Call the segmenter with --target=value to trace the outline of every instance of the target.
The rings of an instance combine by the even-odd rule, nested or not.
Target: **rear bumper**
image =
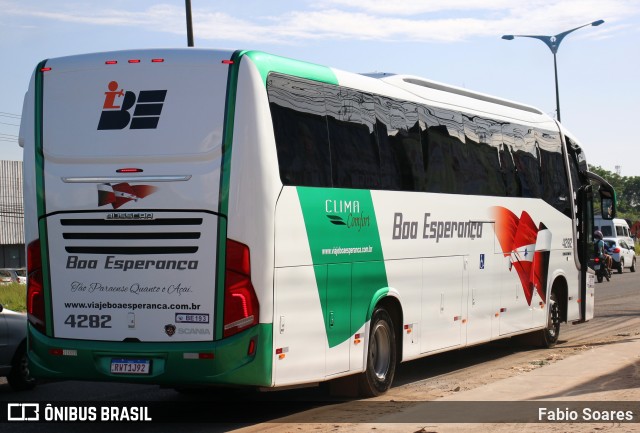
[[[110,381],[166,385],[238,385],[272,387],[272,324],[260,324],[234,336],[217,342],[171,343],[108,342],[58,339],[48,337],[29,326],[28,336],[29,346],[28,354],[31,374],[37,378],[86,380],[95,381]],[[145,375],[127,374],[114,374],[110,372],[111,359],[142,359],[151,361],[150,373]],[[192,356],[199,353],[213,354],[213,358],[203,359]],[[251,340],[257,345],[253,355],[248,353]]]

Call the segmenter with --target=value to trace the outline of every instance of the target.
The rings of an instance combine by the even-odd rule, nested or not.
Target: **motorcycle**
[[[590,267],[595,271],[597,280],[600,284],[605,277],[608,282],[611,277],[611,272],[606,265],[606,263],[598,257],[592,259]]]

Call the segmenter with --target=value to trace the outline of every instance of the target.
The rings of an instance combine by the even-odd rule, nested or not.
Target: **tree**
[[[616,192],[617,202],[618,217],[626,219],[631,223],[640,220],[640,176],[622,176],[604,169],[598,166],[592,166],[589,170],[599,175],[609,182],[613,187]]]

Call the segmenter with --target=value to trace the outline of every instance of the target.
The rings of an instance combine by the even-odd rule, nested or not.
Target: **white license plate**
[[[150,373],[150,360],[119,359],[112,359],[110,371],[114,374],[136,374],[145,375]]]
[[[600,265],[599,264],[595,264],[597,265],[594,265],[594,270],[598,270],[600,269]]]

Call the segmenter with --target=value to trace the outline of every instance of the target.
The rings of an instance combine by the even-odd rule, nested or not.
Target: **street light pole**
[[[193,32],[192,22],[191,1],[189,0],[185,0],[186,19],[187,31],[188,47],[193,47],[194,45]]]
[[[517,37],[526,37],[540,40],[546,44],[553,54],[556,100],[557,121],[561,121],[560,111],[559,90],[558,82],[557,61],[556,54],[563,39],[570,33],[587,26],[598,26],[604,23],[604,20],[599,20],[568,30],[553,36],[533,35],[503,35],[501,39],[512,40]]]

